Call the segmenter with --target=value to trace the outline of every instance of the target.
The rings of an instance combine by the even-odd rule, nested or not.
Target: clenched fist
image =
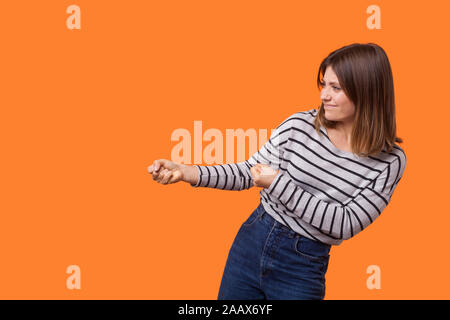
[[[169,160],[163,159],[159,159],[154,161],[153,165],[148,167],[148,172],[152,174],[153,180],[154,180],[162,184],[169,184],[178,182],[183,180],[184,176],[184,166],[176,163]]]
[[[260,164],[258,163],[250,169],[254,183],[254,186],[265,188],[268,188],[272,183],[276,176],[277,176],[278,172],[273,169],[268,165],[264,164]]]

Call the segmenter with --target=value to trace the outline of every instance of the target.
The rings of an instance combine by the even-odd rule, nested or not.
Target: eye
[[[320,86],[323,87],[325,86],[325,83],[324,82],[320,82]],[[341,88],[334,86],[332,87],[336,90],[341,90]]]

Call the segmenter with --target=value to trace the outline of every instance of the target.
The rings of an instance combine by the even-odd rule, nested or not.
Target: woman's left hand
[[[254,186],[265,188],[268,188],[271,184],[277,175],[279,173],[273,169],[269,165],[263,164],[258,163],[250,169],[254,183]]]

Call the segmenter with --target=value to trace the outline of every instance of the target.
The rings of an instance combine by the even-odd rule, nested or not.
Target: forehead
[[[324,76],[323,74],[323,79],[330,82],[334,82],[338,83],[338,79],[336,75],[330,65],[326,69]]]

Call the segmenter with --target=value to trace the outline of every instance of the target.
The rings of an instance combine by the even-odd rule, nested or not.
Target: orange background
[[[176,128],[186,128],[193,134],[193,121],[202,120],[204,131],[215,127],[225,134],[225,129],[272,129],[295,112],[309,110],[321,103],[316,81],[319,64],[331,51],[354,42],[374,42],[386,49],[394,73],[398,135],[402,138],[408,161],[405,174],[381,217],[364,232],[332,249],[327,279],[326,299],[415,299],[448,298],[450,260],[448,256],[449,231],[447,150],[449,106],[447,39],[450,27],[446,22],[450,8],[449,1],[406,2],[402,1],[288,1],[28,1],[8,0],[0,4],[1,60],[1,224],[0,298],[48,299],[216,299],[229,248],[241,224],[259,204],[259,188],[238,192],[192,187],[185,183],[162,185],[153,181],[146,168],[156,159],[170,159],[171,150],[177,143],[169,139]],[[68,30],[66,9],[71,3],[81,7],[81,30]],[[81,267],[81,290],[68,290],[66,269],[70,264]],[[368,30],[366,8],[373,4],[381,7],[381,30]],[[381,290],[368,290],[366,268],[373,264],[381,267]]]

